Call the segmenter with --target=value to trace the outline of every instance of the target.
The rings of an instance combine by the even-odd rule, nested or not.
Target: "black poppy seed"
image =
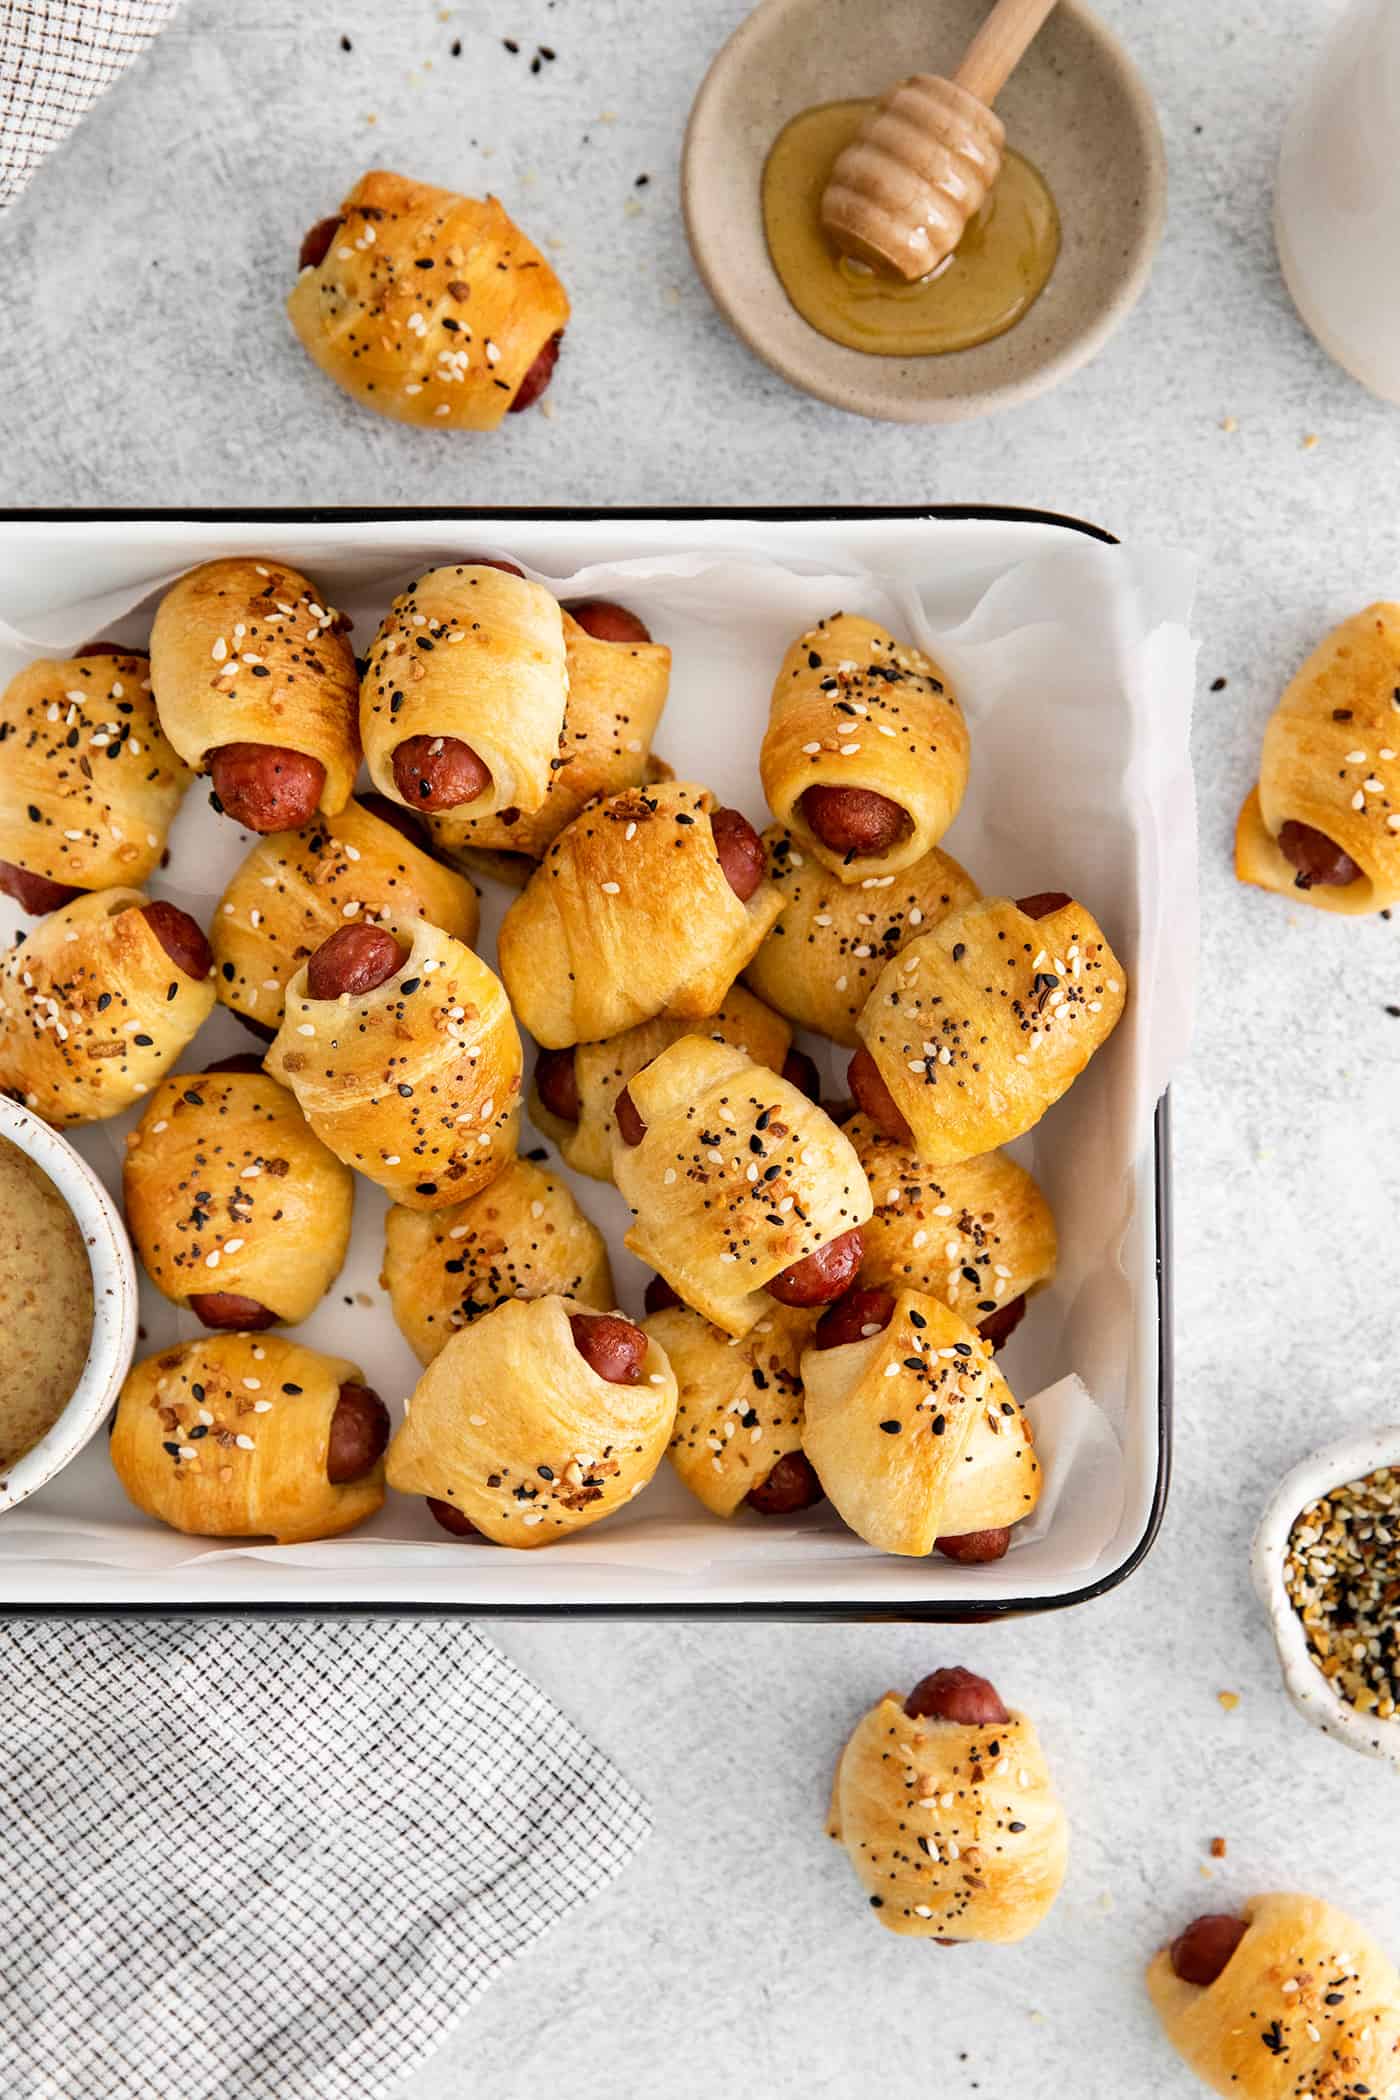
[[[952,958],[955,962],[961,960],[966,951],[965,943],[959,942],[954,944],[952,951]]]
[[[189,1440],[193,1441],[205,1438],[208,1433],[208,1425],[199,1424],[189,1430],[188,1435]]]
[[[946,1417],[941,1413],[935,1416],[931,1425],[932,1433],[936,1436],[942,1436],[946,1428]]]
[[[406,1098],[412,1098],[414,1090],[410,1083],[400,1082],[398,1085],[397,1090],[400,1096]]]
[[[1024,1832],[1026,1828],[1025,1822],[1020,1821],[1014,1821],[1008,1824],[1009,1831],[1014,1834],[1020,1834]]]
[[[296,1396],[301,1394],[303,1389],[299,1384],[291,1382],[284,1382],[281,1389],[286,1394],[290,1396]]]
[[[145,1033],[139,1033],[134,1036],[133,1040],[136,1045],[142,1047],[151,1047],[154,1041],[153,1037]]]
[[[882,1431],[889,1435],[899,1434],[902,1429],[902,1422],[897,1419],[889,1419],[881,1422],[879,1426]]]
[[[105,1012],[111,1004],[113,994],[105,992],[99,996],[97,1003],[97,1011],[101,1013]]]

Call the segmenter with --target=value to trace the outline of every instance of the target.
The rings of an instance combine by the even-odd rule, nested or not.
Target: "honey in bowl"
[[[765,232],[773,265],[794,308],[819,332],[838,343],[874,355],[908,358],[972,348],[1005,332],[1025,315],[1046,285],[1058,255],[1061,229],[1053,195],[1033,163],[1008,150],[1000,176],[951,256],[925,278],[909,283],[835,253],[821,225],[818,209],[834,161],[877,104],[863,98],[820,105],[801,112],[786,125],[769,152],[761,184]]]
[[[6,1338],[0,1354],[0,1480],[53,1426],[76,1387],[85,1364],[93,1332],[94,1306],[90,1265],[81,1232],[63,1197],[34,1161],[10,1140],[0,1137],[0,1331]]]

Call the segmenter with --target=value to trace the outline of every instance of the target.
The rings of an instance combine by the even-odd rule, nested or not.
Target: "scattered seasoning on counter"
[[[1400,1474],[1387,1467],[1341,1486],[1304,1508],[1292,1527],[1284,1570],[1285,1588],[1305,1630],[1314,1661],[1339,1695],[1356,1709],[1386,1719],[1394,1717],[1400,1697],[1400,1669],[1396,1609],[1400,1601]]]
[[[340,47],[343,52],[349,53],[352,49],[352,42],[348,35],[342,34],[340,38]]]
[[[1226,689],[1227,683],[1227,679],[1223,676],[1218,676],[1211,682],[1210,689],[1211,692],[1218,692]]]
[[[1218,1702],[1225,1711],[1231,1712],[1237,1709],[1240,1704],[1240,1695],[1230,1690],[1223,1690],[1217,1693]]]
[[[1227,1856],[1227,1841],[1222,1835],[1212,1838],[1210,1845],[1211,1858],[1222,1859]]]

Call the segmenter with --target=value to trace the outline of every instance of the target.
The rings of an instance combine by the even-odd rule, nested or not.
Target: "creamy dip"
[[[91,1272],[81,1232],[64,1199],[44,1172],[12,1142],[0,1137],[0,1332],[5,1339],[0,1351],[0,1479],[52,1427],[78,1383],[89,1349],[95,1319]]]

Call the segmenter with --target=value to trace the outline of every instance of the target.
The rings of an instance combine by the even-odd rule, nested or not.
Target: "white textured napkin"
[[[0,0],[0,210],[18,196],[47,153],[64,139],[90,107],[162,28],[177,8],[180,0]]]
[[[481,1635],[465,1623],[172,1621],[144,1623],[29,1622],[0,1627],[0,2063],[4,2100],[376,2100],[435,2048],[476,1993],[551,1922],[619,1871],[650,1828],[646,1807],[609,1762]]]

